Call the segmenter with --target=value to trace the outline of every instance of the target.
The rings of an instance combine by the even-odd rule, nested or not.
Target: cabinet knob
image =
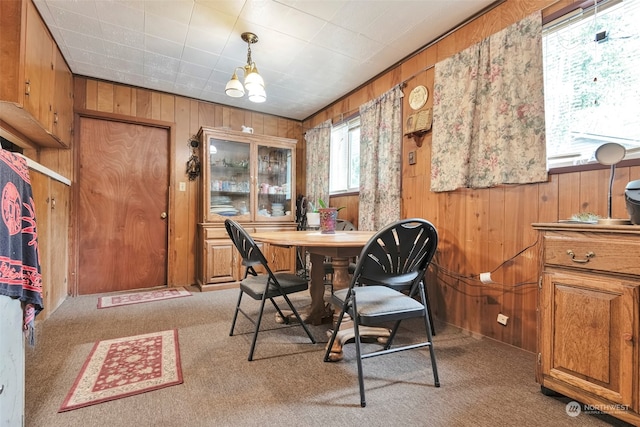
[[[622,336],[623,340],[626,341],[632,341],[633,339],[633,335],[630,333],[623,333]]]
[[[161,219],[165,219],[167,218],[167,214],[166,212],[162,212],[160,215]]]
[[[570,249],[565,252],[571,257],[571,258],[573,262],[578,263],[588,263],[590,258],[591,258],[595,257],[595,253],[591,251],[587,252],[584,259],[576,259],[575,257],[575,253]]]

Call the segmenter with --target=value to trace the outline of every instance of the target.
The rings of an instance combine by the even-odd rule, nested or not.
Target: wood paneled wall
[[[402,217],[422,217],[434,222],[439,232],[439,248],[433,264],[428,285],[432,308],[437,318],[474,332],[532,351],[536,348],[536,314],[538,281],[540,273],[540,244],[531,224],[537,222],[554,222],[578,212],[590,211],[606,217],[609,169],[549,175],[548,183],[506,186],[479,190],[464,189],[443,193],[430,193],[431,134],[428,133],[419,148],[415,141],[405,136],[403,142],[402,195]],[[432,94],[434,74],[433,65],[536,11],[543,10],[543,14],[551,13],[572,2],[547,0],[509,0],[426,49],[350,95],[305,121],[303,127],[309,129],[328,119],[339,120],[342,116],[354,111],[362,104],[380,95],[399,83],[406,82],[405,95],[418,84],[425,85]],[[613,217],[627,217],[623,193],[627,181],[640,178],[640,166],[625,166],[617,168],[613,197]],[[482,284],[478,278],[481,272],[490,272],[495,284]],[[496,322],[499,312],[509,317],[508,326],[503,326]],[[416,164],[409,166],[407,158],[410,151],[415,152]],[[404,120],[411,111],[405,96],[403,109]],[[355,205],[343,199],[334,202],[332,197],[331,205]],[[431,96],[426,107],[433,106]]]
[[[345,207],[338,212],[338,218],[346,220],[351,222],[357,229],[358,227],[359,201],[357,195],[344,195],[342,196],[334,196],[330,197],[329,204],[330,206],[338,208]]]
[[[200,179],[189,181],[186,172],[186,163],[191,154],[188,142],[191,137],[196,134],[201,126],[222,127],[240,130],[242,125],[253,127],[254,133],[295,139],[299,141],[296,151],[296,159],[305,159],[301,122],[260,113],[253,112],[159,92],[81,77],[76,77],[74,83],[75,113],[101,116],[105,118],[138,123],[151,123],[171,129],[170,176],[170,184],[173,189],[177,189],[180,182],[186,182],[186,191],[170,191],[169,211],[170,217],[169,271],[168,286],[183,286],[195,283],[195,244],[197,213]],[[298,161],[296,175],[304,178],[304,161]],[[304,191],[304,180],[296,183],[297,193]],[[70,178],[74,174],[69,170]],[[47,163],[52,164],[54,158]]]

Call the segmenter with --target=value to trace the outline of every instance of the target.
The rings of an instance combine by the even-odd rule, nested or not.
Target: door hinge
[[[538,285],[539,289],[542,289],[542,284],[543,278],[541,275],[539,278]]]
[[[537,358],[538,365],[541,365],[541,353],[538,353]]]

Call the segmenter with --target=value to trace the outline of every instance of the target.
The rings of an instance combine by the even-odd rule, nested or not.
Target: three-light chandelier
[[[225,88],[225,93],[229,96],[237,98],[244,96],[246,90],[249,100],[253,102],[260,103],[266,101],[266,92],[264,86],[264,81],[258,72],[256,64],[252,61],[251,54],[251,45],[258,42],[258,37],[254,34],[249,32],[241,33],[241,38],[248,44],[247,65],[236,67],[231,78]],[[244,85],[240,82],[236,73],[238,69],[244,70]]]

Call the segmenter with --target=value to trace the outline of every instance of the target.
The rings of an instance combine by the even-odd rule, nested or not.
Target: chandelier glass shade
[[[244,32],[240,37],[248,44],[247,65],[236,67],[231,78],[226,85],[225,92],[228,96],[238,98],[244,96],[246,92],[250,101],[258,103],[266,101],[266,94],[264,81],[259,73],[256,65],[251,58],[251,44],[257,43],[258,38],[255,34]],[[242,70],[244,74],[244,84],[239,81],[237,70]]]

